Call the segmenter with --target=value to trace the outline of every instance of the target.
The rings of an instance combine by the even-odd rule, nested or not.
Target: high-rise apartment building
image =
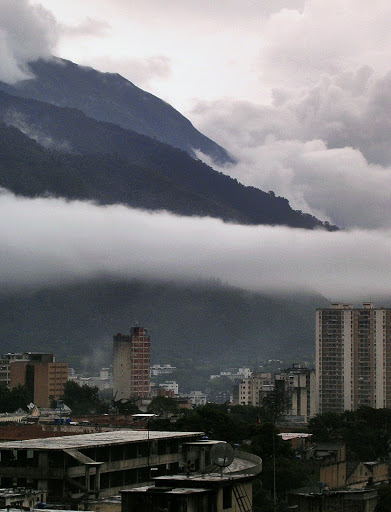
[[[365,302],[360,309],[347,304],[335,303],[329,308],[316,310],[316,365],[318,409],[319,413],[330,412],[341,412],[345,410],[355,410],[362,405],[377,408],[391,407],[391,309],[385,308],[375,308],[373,303]]]
[[[147,398],[150,393],[150,338],[145,327],[132,327],[130,331],[130,335],[124,335],[119,333],[113,337],[114,346],[113,385],[113,396],[115,401],[126,401],[130,399],[141,398]]]

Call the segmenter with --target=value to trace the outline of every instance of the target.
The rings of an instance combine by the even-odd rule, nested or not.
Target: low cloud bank
[[[362,230],[332,233],[321,231],[311,231],[269,226],[251,227],[227,224],[215,219],[178,217],[165,212],[153,213],[116,206],[103,207],[84,202],[69,202],[61,199],[41,198],[33,199],[19,198],[3,190],[0,196],[0,216],[3,220],[0,226],[0,284],[3,289],[29,285],[40,286],[99,276],[186,281],[217,278],[228,284],[252,290],[275,291],[306,290],[317,291],[332,299],[346,300],[388,293],[391,288],[389,269],[391,265],[391,230],[368,231]]]

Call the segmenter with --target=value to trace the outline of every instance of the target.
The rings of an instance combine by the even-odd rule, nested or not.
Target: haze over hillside
[[[196,285],[168,283],[155,284],[147,281],[115,281],[102,278],[65,286],[49,287],[39,290],[21,291],[0,296],[0,351],[19,350],[40,350],[55,351],[58,357],[67,358],[76,366],[80,366],[81,357],[94,360],[97,366],[110,364],[112,355],[112,336],[118,332],[128,333],[130,326],[138,322],[149,329],[152,339],[152,355],[155,362],[177,362],[183,359],[209,359],[215,364],[249,364],[256,359],[275,357],[293,358],[312,354],[315,324],[313,314],[315,307],[325,306],[328,302],[319,295],[294,294],[285,296],[249,292],[217,283],[200,283]],[[12,342],[10,347],[10,333],[12,333]]]

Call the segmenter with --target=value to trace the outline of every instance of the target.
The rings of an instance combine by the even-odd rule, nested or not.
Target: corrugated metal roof
[[[22,449],[45,450],[58,450],[74,448],[86,448],[105,445],[122,444],[132,442],[137,442],[148,439],[148,433],[146,430],[142,431],[130,430],[120,430],[122,431],[85,434],[55,438],[34,439],[18,441],[13,441],[5,442],[0,444],[0,450],[5,449]],[[203,435],[203,432],[177,432],[155,431],[149,431],[149,439],[152,440],[178,438],[185,438],[199,435]]]

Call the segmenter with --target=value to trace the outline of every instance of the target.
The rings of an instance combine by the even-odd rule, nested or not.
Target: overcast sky
[[[389,247],[391,224],[391,63],[391,2],[383,0],[257,0],[90,0],[0,0],[0,79],[13,82],[29,76],[28,61],[54,54],[103,71],[118,72],[137,85],[166,100],[186,115],[199,129],[231,151],[239,163],[218,169],[245,182],[287,197],[293,206],[344,227],[344,234],[298,232],[279,228],[239,228],[205,220],[194,220],[193,228],[213,233],[230,254],[236,255],[236,229],[246,240],[246,261],[241,246],[240,259],[249,263],[237,279],[244,286],[266,286],[265,272],[254,280],[248,276],[259,267],[273,271],[268,278],[278,284],[311,287],[335,297],[343,289],[350,289],[346,281],[356,282],[356,291],[379,287],[390,288],[385,275],[390,264]],[[205,263],[212,254],[197,251],[197,258],[204,261],[205,275],[216,273],[223,279],[234,281],[231,262],[220,268]],[[164,216],[152,217],[172,226],[178,223],[178,230],[190,220]],[[293,258],[280,265],[279,250]],[[266,256],[265,248],[272,240],[275,251]],[[65,212],[83,212],[80,204]],[[179,265],[175,266],[177,274],[187,272]],[[250,245],[253,236],[261,246]],[[261,264],[254,255],[261,250]],[[316,285],[315,274],[323,276]],[[130,220],[137,213],[129,209]],[[175,237],[173,228],[166,236]]]

